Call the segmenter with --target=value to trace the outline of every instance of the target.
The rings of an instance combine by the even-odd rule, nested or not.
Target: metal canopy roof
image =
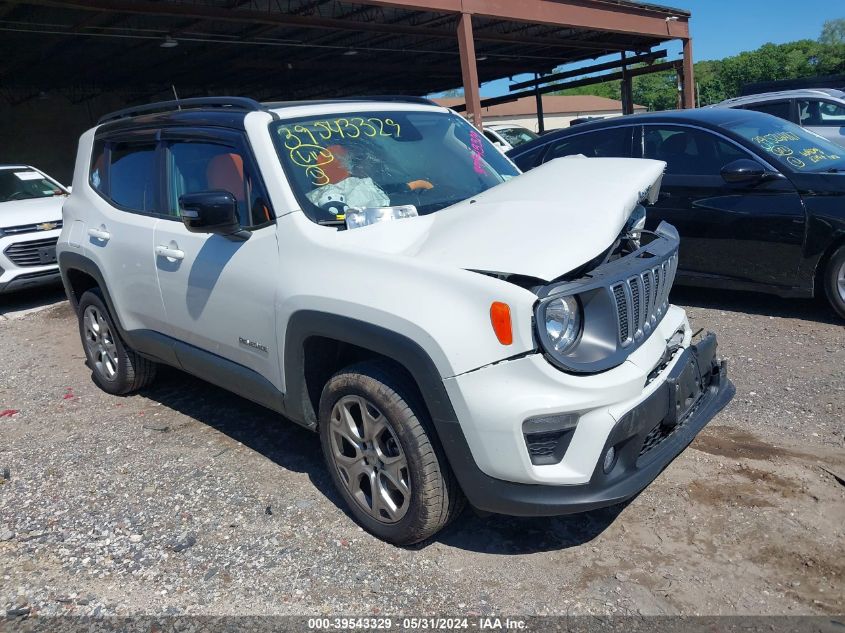
[[[44,91],[63,91],[79,101],[103,93],[118,92],[141,101],[177,91],[180,98],[213,94],[247,95],[259,99],[296,99],[373,94],[426,94],[463,85],[457,32],[461,14],[471,14],[479,79],[483,82],[526,72],[547,72],[559,65],[622,51],[645,51],[667,40],[689,38],[687,11],[619,0],[319,0],[0,0],[0,94],[13,103],[22,103]]]

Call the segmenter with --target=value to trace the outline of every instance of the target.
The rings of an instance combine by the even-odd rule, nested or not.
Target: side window
[[[176,141],[169,144],[168,175],[170,183],[167,214],[179,217],[179,197],[184,194],[216,190],[229,191],[238,203],[240,224],[245,227],[262,226],[273,219],[266,194],[248,158],[239,150],[229,146],[204,142]]]
[[[513,162],[518,166],[521,171],[525,172],[536,167],[543,153],[545,152],[547,145],[540,145],[529,150],[521,151],[523,148],[519,148],[520,153],[516,156],[511,156],[510,151],[508,154]]]
[[[106,183],[107,174],[106,163],[106,143],[102,140],[96,140],[93,147],[89,175],[89,180],[90,184],[95,190],[104,195],[107,193]]]
[[[771,102],[747,105],[745,109],[751,110],[772,115],[785,120],[792,120],[789,101],[779,101],[777,102]]]
[[[560,157],[582,154],[588,157],[630,157],[631,149],[632,127],[622,126],[587,133],[565,138],[551,145],[544,162]]]
[[[111,148],[108,176],[108,197],[119,206],[135,211],[151,213],[156,213],[156,144],[114,143]]]
[[[500,140],[494,135],[489,131],[486,130],[483,132],[486,138],[491,142],[495,144],[499,144]]]
[[[690,128],[645,126],[643,139],[644,157],[665,161],[667,165],[666,174],[687,175],[718,175],[724,165],[741,158],[749,158],[748,154],[741,149],[708,132]]]
[[[798,108],[800,124],[803,126],[814,127],[824,126],[825,127],[841,127],[845,126],[845,106],[831,102],[814,99],[798,100]]]

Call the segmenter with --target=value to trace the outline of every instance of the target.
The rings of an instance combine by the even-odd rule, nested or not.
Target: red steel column
[[[458,39],[465,100],[467,114],[473,124],[480,129],[482,128],[482,117],[480,101],[480,92],[475,49],[471,14],[462,12],[458,26]]]
[[[692,38],[683,39],[683,91],[682,102],[685,109],[695,107],[695,82],[692,49]]]

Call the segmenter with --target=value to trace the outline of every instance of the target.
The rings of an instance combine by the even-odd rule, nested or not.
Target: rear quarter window
[[[89,171],[89,180],[90,186],[113,205],[126,211],[145,213],[157,213],[158,177],[157,145],[154,141],[138,142],[119,142],[106,139],[97,139],[94,144]]]

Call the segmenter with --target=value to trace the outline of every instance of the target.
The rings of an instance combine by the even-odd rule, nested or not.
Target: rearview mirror
[[[749,159],[739,159],[724,166],[721,170],[721,176],[726,182],[734,184],[750,184],[760,181],[773,174],[766,170],[764,166],[756,161]]]
[[[179,197],[180,212],[183,223],[188,231],[195,233],[210,233],[217,234],[232,240],[247,240],[252,233],[241,228],[238,218],[238,206],[234,196],[230,192],[221,190],[209,191],[185,194]]]

